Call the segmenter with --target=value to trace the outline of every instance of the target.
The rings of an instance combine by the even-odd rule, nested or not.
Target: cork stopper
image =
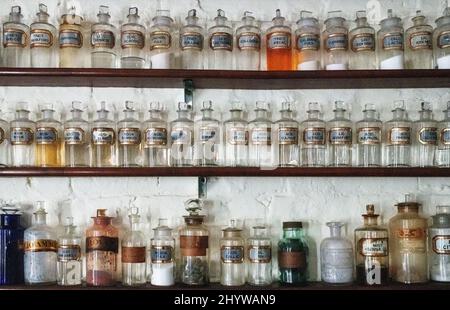
[[[106,209],[97,209],[96,214],[97,214],[96,217],[106,217]]]

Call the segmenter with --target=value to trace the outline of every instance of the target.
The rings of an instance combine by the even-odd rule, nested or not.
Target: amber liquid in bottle
[[[268,29],[266,37],[267,46],[266,50],[267,66],[267,70],[292,70],[292,60],[291,37],[291,28],[285,25],[284,26],[285,18],[280,15],[280,10],[276,10],[276,15],[273,19],[273,26]]]
[[[62,145],[63,147],[61,136],[61,123],[55,120],[53,117],[54,110],[50,109],[42,109],[43,119],[37,122],[37,127],[35,136],[36,140],[36,166],[45,167],[56,167],[62,165]]]

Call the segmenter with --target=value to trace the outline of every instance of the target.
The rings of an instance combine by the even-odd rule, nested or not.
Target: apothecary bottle
[[[249,149],[248,142],[248,123],[243,114],[242,105],[240,102],[235,101],[231,103],[230,118],[224,122],[224,126],[225,161],[225,165],[233,167],[242,166],[248,166],[248,160]]]
[[[346,107],[343,101],[335,101],[334,118],[330,120],[327,124],[328,148],[328,166],[352,166],[352,161],[353,125],[346,115]]]
[[[366,104],[363,112],[364,118],[356,123],[357,147],[357,166],[370,167],[382,166],[382,123],[379,119],[378,113],[373,104]]]
[[[436,148],[438,141],[438,135],[437,122],[433,118],[432,105],[428,102],[421,102],[421,109],[419,112],[419,120],[414,122],[414,132],[415,130],[414,138],[414,162],[415,166],[424,167],[429,167],[434,165],[435,159]]]
[[[320,113],[321,115],[319,104],[316,102],[310,102],[307,109],[308,118],[300,124],[300,131],[301,139],[300,143],[301,161],[301,166],[316,167],[323,167],[326,163],[326,123],[321,118]]]
[[[141,149],[141,125],[138,119],[137,112],[134,107],[134,103],[130,101],[126,101],[124,111],[123,109],[124,117],[117,123],[118,151],[118,156],[119,166],[124,167],[142,166]]]
[[[24,279],[26,284],[33,285],[55,284],[57,281],[57,239],[56,234],[53,229],[46,225],[46,217],[47,213],[44,208],[45,204],[42,200],[37,203],[37,209],[34,213],[34,220],[33,225],[24,231]]]
[[[411,149],[412,127],[411,121],[408,118],[407,113],[405,108],[405,104],[403,100],[394,101],[393,118],[385,123],[385,127],[384,131],[386,135],[385,146],[385,154],[386,166],[397,167],[407,167],[411,165]]]
[[[179,101],[177,113],[179,117],[170,123],[170,128],[171,132],[170,136],[171,140],[170,163],[171,166],[192,166],[194,162],[194,123],[191,118],[192,106],[189,104]]]
[[[62,15],[59,30],[59,67],[64,68],[80,68],[84,67],[84,45],[85,45],[82,26],[83,18],[76,14],[76,10],[72,7],[67,14]]]
[[[22,22],[23,15],[21,13],[21,6],[12,6],[8,21],[3,24],[3,65],[6,67],[29,67],[29,58],[28,39],[29,27]]]
[[[151,68],[156,69],[167,69],[174,68],[174,50],[175,52],[173,37],[173,20],[170,16],[170,12],[167,10],[157,10],[156,15],[152,20],[152,25],[149,29],[149,63]]]
[[[35,163],[35,148],[34,137],[36,129],[36,123],[29,119],[30,111],[27,110],[25,103],[19,103],[18,108],[16,111],[16,117],[10,124],[11,161],[12,167],[33,166]]]
[[[6,121],[4,119],[0,118],[0,167],[9,166],[10,164],[10,151],[11,153],[10,144],[10,124]]]
[[[402,20],[398,17],[393,16],[391,8],[389,9],[387,18],[380,21],[380,29],[377,34],[377,56],[379,64],[379,69],[404,69],[404,33],[402,24]]]
[[[42,118],[36,122],[36,131],[35,135],[36,149],[36,166],[41,167],[57,167],[63,165],[62,154],[64,146],[63,137],[63,130],[61,122],[57,121],[54,117],[55,110],[53,110],[52,104],[42,105],[41,114],[42,112]]]
[[[389,220],[389,229],[390,235],[389,239],[390,245],[390,274],[393,281],[405,283],[422,283],[428,281],[427,252],[427,219],[419,215],[419,210],[420,204],[412,200],[410,195],[406,195],[405,201],[397,204],[398,213]]]
[[[252,235],[247,240],[247,250],[246,254],[247,262],[247,283],[251,285],[262,286],[266,286],[272,284],[272,243],[267,234],[267,227],[263,225],[257,225],[252,228]]]
[[[291,29],[287,24],[285,18],[281,16],[281,11],[277,8],[275,17],[272,20],[272,26],[266,30],[266,60],[267,70],[292,70],[293,65],[292,62],[292,33]]]
[[[115,162],[116,130],[116,125],[114,121],[109,119],[108,116],[109,112],[106,108],[106,103],[102,101],[100,109],[97,112],[97,117],[92,124],[91,135],[92,166],[97,167],[110,167],[115,165],[116,161]]]
[[[405,65],[407,69],[433,69],[433,58],[432,41],[433,27],[427,24],[425,17],[420,10],[416,12],[416,16],[412,18],[413,25],[405,31]]]
[[[167,226],[167,219],[159,219],[159,225],[154,229],[154,236],[151,240],[150,259],[151,257],[151,284],[157,286],[171,286],[175,284],[175,240],[172,235],[172,229]]]
[[[97,15],[98,21],[91,26],[91,64],[93,68],[116,68],[116,37],[117,29],[110,22],[109,7],[101,5],[99,8],[99,12]]]
[[[376,45],[375,32],[374,28],[369,25],[367,21],[366,12],[364,11],[356,11],[356,27],[349,31],[350,42],[349,45],[350,49],[349,62],[349,69],[354,70],[368,70],[377,68],[376,55],[375,49]]]
[[[112,217],[106,216],[106,209],[97,209],[97,217],[92,217],[93,221],[93,225],[86,230],[86,284],[89,286],[112,286],[116,284],[116,274],[118,262],[118,248],[119,244],[118,233],[118,229],[112,225]]]
[[[245,11],[243,16],[241,20],[241,24],[236,30],[236,45],[237,49],[236,62],[236,70],[260,70],[261,52],[261,31],[252,12]]]
[[[39,10],[35,22],[30,25],[30,42],[31,64],[32,67],[55,67],[57,57],[56,52],[57,44],[56,42],[58,33],[55,26],[49,23],[49,16],[47,6],[41,3],[39,6]]]
[[[307,270],[308,266],[308,256],[309,248],[305,238],[302,222],[283,222],[283,237],[278,243],[278,254],[279,276],[279,280],[282,285],[305,285],[308,278],[308,274]]]
[[[387,284],[389,277],[389,256],[388,231],[386,228],[379,226],[378,221],[379,214],[375,214],[374,205],[371,204],[366,206],[367,213],[362,215],[365,224],[354,231],[355,238],[356,266],[356,280],[359,285],[383,285]]]
[[[204,48],[204,29],[199,24],[199,19],[197,16],[197,11],[194,9],[190,9],[185,19],[187,23],[180,29],[180,42],[182,69],[204,69],[204,58],[203,54]]]
[[[326,224],[330,229],[330,237],[323,239],[320,245],[321,276],[322,281],[331,284],[349,284],[353,282],[354,256],[352,243],[346,238],[341,236],[341,230],[345,223],[337,222],[329,222]]]
[[[213,116],[212,102],[208,100],[203,102],[201,113],[202,115],[200,119],[195,122],[194,127],[195,134],[194,141],[195,145],[194,156],[197,166],[217,166],[220,164],[221,144],[221,129],[220,122],[216,119]]]
[[[77,234],[77,229],[73,222],[73,217],[66,217],[64,225],[64,233],[59,238],[58,244],[57,273],[57,285],[70,286],[81,285],[82,281],[82,268],[81,245],[81,236]]]
[[[447,7],[444,11],[442,16],[435,20],[437,26],[433,33],[433,48],[434,58],[435,64],[438,69],[450,69],[450,7]]]
[[[450,167],[450,102],[448,100],[446,108],[443,112],[444,116],[443,120],[438,123],[438,145],[436,153],[436,165],[442,167]]]
[[[255,118],[249,122],[248,129],[249,127],[249,158],[250,166],[258,167],[263,166],[270,166],[272,162],[272,123],[269,117],[269,105],[265,102],[259,100],[256,104],[255,113]]]
[[[222,237],[219,242],[220,248],[220,255],[221,259],[220,264],[221,268],[220,277],[220,284],[226,286],[239,286],[245,284],[245,242],[242,236],[242,229],[238,228],[236,220],[231,220],[229,227],[222,230]]]
[[[143,124],[142,132],[144,161],[144,166],[151,167],[157,167],[168,166],[168,126],[166,121],[163,117],[163,106],[158,102],[150,102],[150,117]]]
[[[140,220],[139,209],[135,207],[131,207],[129,212],[130,230],[124,237],[121,244],[122,266],[122,284],[126,286],[138,286],[146,283],[146,254],[147,252],[145,236],[140,229]]]
[[[342,11],[328,11],[328,17],[325,21],[325,30],[323,31],[324,49],[324,66],[326,70],[344,70],[348,69],[349,58],[348,47],[348,30],[345,24],[346,22],[345,18],[341,17]]]
[[[186,209],[189,213],[189,216],[184,216],[185,226],[181,228],[179,232],[180,240],[180,247],[181,263],[180,270],[182,283],[188,285],[205,285],[209,283],[209,234],[208,230],[204,224],[205,215],[198,215],[202,204],[202,200],[192,199],[186,202]]]
[[[450,282],[450,206],[441,205],[436,207],[436,214],[432,218],[432,224],[428,229],[429,269],[430,277],[431,281]]]
[[[298,131],[299,125],[297,121],[293,119],[293,112],[291,102],[283,102],[280,112],[281,118],[274,123],[273,137],[275,152],[275,159],[279,166],[285,167],[292,166],[298,166],[299,157],[298,144]]]
[[[208,40],[209,46],[208,67],[209,69],[224,70],[232,70],[233,58],[233,31],[229,24],[228,20],[225,16],[225,12],[220,9],[217,11],[217,15],[214,20],[215,25],[208,29]]]
[[[90,165],[90,152],[89,141],[91,140],[90,135],[89,124],[83,117],[82,103],[78,101],[72,101],[71,117],[64,124],[64,143],[65,165],[68,167],[86,167]]]
[[[129,7],[129,13],[127,16],[127,22],[121,26],[121,68],[139,69],[145,67],[145,34],[146,30],[144,26],[139,22],[140,17],[138,14],[138,7]]]
[[[297,29],[295,32],[295,52],[294,50],[295,65],[294,69],[303,71],[306,70],[321,70],[320,33],[320,28],[318,19],[312,16],[312,12],[306,11],[300,11],[300,18],[297,22]]]

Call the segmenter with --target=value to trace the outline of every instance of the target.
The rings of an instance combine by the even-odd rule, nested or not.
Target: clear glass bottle
[[[119,248],[118,229],[112,225],[112,217],[106,216],[106,209],[97,209],[97,217],[92,217],[94,224],[86,229],[86,284],[89,286],[114,286],[116,283],[116,274],[118,262],[118,250]]]
[[[126,286],[135,286],[144,285],[146,282],[146,253],[147,253],[145,236],[140,229],[140,220],[139,209],[135,207],[131,207],[129,211],[130,230],[123,239],[121,244],[122,272],[122,284]]]
[[[408,118],[407,113],[405,108],[405,104],[403,100],[394,101],[393,118],[385,123],[385,127],[384,131],[386,135],[385,146],[385,154],[386,166],[397,167],[409,167],[411,164],[411,142],[412,126],[411,122]]]
[[[31,64],[32,67],[56,67],[56,61],[57,57],[56,52],[56,48],[57,32],[56,27],[48,22],[49,16],[47,6],[41,3],[39,6],[39,12],[36,14],[37,18],[30,26],[30,42]]]
[[[225,12],[220,9],[217,11],[217,15],[214,19],[215,25],[208,29],[209,45],[208,69],[225,70],[232,70],[233,46],[233,31],[229,24],[228,20],[225,16]]]
[[[173,39],[173,20],[170,16],[170,12],[167,10],[157,10],[156,16],[152,20],[152,25],[149,29],[149,64],[152,69],[167,69],[174,68],[174,51],[175,51]]]
[[[230,110],[230,118],[224,122],[224,133],[225,155],[225,165],[233,167],[244,166],[248,165],[249,148],[248,143],[248,122],[244,118],[241,102],[232,102],[232,106]]]
[[[109,111],[105,109],[106,103],[101,101],[101,108],[97,112],[97,119],[93,121],[91,132],[91,138],[92,144],[91,148],[92,154],[92,167],[108,167],[115,166],[116,163],[115,158],[116,125],[114,121],[113,121],[108,118]]]
[[[426,23],[426,19],[420,10],[418,10],[415,17],[412,18],[413,26],[409,28],[405,31],[405,65],[407,69],[433,69],[433,60],[432,39],[433,27],[427,24]]]
[[[194,125],[195,136],[194,140],[195,146],[194,157],[198,166],[217,166],[220,164],[221,128],[220,123],[217,119],[213,118],[212,102],[208,100],[203,102],[203,106],[201,110],[202,114],[201,119],[197,120]]]
[[[271,148],[272,144],[272,123],[269,117],[269,106],[266,102],[258,101],[256,103],[255,114],[255,119],[249,122],[248,129],[249,127],[249,160],[250,166],[258,167],[263,166],[270,166],[272,163],[272,152]]]
[[[366,206],[367,213],[362,215],[364,221],[364,225],[355,229],[354,236],[355,234],[356,270],[356,280],[359,285],[387,285],[389,278],[389,255],[388,238],[389,234],[387,229],[378,225],[378,219],[379,215],[375,214],[374,205],[371,204]]]
[[[433,33],[433,48],[434,58],[435,64],[438,69],[450,69],[450,7],[447,7],[444,11],[442,16],[435,20],[437,26]]]
[[[134,108],[134,103],[126,100],[124,112],[124,118],[117,123],[118,139],[118,154],[119,166],[124,167],[136,167],[142,165],[141,150],[141,126],[140,122],[137,118],[137,112]]]
[[[328,166],[352,166],[352,153],[353,133],[352,129],[353,125],[350,119],[347,118],[346,113],[346,107],[343,101],[335,101],[334,118],[327,122],[328,148]]]
[[[349,69],[354,70],[372,70],[377,68],[376,55],[375,49],[376,45],[375,33],[375,29],[367,23],[366,11],[356,11],[356,27],[349,31],[350,41],[349,47],[351,51],[349,57]]]
[[[29,118],[30,111],[28,111],[25,103],[19,103],[16,112],[16,117],[10,124],[11,161],[12,167],[31,166],[35,165],[35,149],[34,136],[36,129],[36,124],[32,121]]]
[[[434,165],[435,161],[435,155],[437,147],[438,135],[437,122],[433,118],[432,105],[428,102],[421,102],[421,110],[419,111],[420,119],[414,122],[414,129],[415,133],[414,138],[414,158],[415,166],[424,167],[429,167]]]
[[[10,154],[11,150],[10,141],[10,124],[6,121],[0,118],[0,167],[9,166],[10,164]]]
[[[181,53],[182,69],[203,69],[204,67],[203,51],[204,47],[204,30],[199,24],[199,18],[197,17],[197,13],[195,9],[190,9],[185,19],[187,23],[180,29],[180,45]]]
[[[151,240],[151,248],[150,252],[151,262],[151,284],[157,286],[171,286],[175,284],[175,240],[172,235],[172,229],[167,226],[167,219],[159,219],[159,225],[154,229],[154,236]]]
[[[392,280],[408,284],[413,283],[422,283],[428,281],[427,250],[427,220],[419,215],[419,210],[420,204],[416,202],[412,201],[412,197],[408,194],[405,198],[405,202],[396,204],[398,213],[389,220],[389,229],[390,235],[389,239],[390,257],[390,273]]]
[[[83,22],[83,18],[76,14],[76,10],[73,6],[67,14],[62,15],[59,30],[59,67],[64,68],[80,68],[84,67],[84,46],[83,29],[81,23]]]
[[[82,268],[81,245],[81,236],[77,235],[76,227],[73,223],[73,217],[67,217],[65,221],[64,232],[59,238],[58,244],[57,271],[57,284],[64,286],[73,286],[82,284]]]
[[[308,11],[300,11],[300,18],[297,22],[297,29],[295,32],[296,41],[295,42],[295,67],[294,69],[303,71],[308,70],[320,70],[321,68],[320,36],[320,28],[318,19],[312,16],[312,12]]]
[[[293,65],[292,52],[292,44],[291,39],[292,33],[291,29],[287,24],[285,18],[281,16],[281,12],[277,8],[275,17],[272,20],[273,25],[266,30],[266,63],[268,71],[279,70],[292,70]]]
[[[56,234],[53,229],[46,225],[46,218],[45,203],[42,201],[37,201],[37,209],[34,213],[34,221],[32,226],[25,230],[24,235],[24,273],[25,283],[31,285],[47,285],[56,284],[57,280],[57,239]]]
[[[279,166],[285,167],[294,166],[298,166],[299,157],[298,144],[298,133],[299,125],[297,121],[293,119],[293,112],[290,102],[283,102],[281,110],[280,109],[281,118],[274,123],[273,138],[274,143],[273,144],[276,149],[275,155]]]
[[[341,17],[342,11],[330,11],[327,18],[324,23],[326,28],[323,32],[324,44],[324,66],[326,70],[344,70],[348,69],[349,60],[348,49],[348,30],[345,24],[347,19]]]
[[[99,8],[99,13],[97,14],[98,22],[93,24],[91,28],[91,63],[93,68],[116,68],[116,37],[117,29],[110,22],[109,7],[101,5]]]
[[[357,145],[357,166],[370,167],[382,166],[382,129],[383,125],[373,104],[366,104],[363,111],[364,115],[363,119],[356,123]]]
[[[301,165],[309,167],[323,167],[326,163],[326,123],[321,118],[320,113],[321,115],[319,104],[316,102],[310,102],[307,109],[308,118],[304,121],[300,123],[300,133],[302,137],[300,143],[301,151]]]
[[[171,139],[170,166],[192,166],[194,158],[194,123],[190,116],[192,109],[192,105],[182,102],[178,102],[178,118],[170,123],[171,133]]]
[[[438,133],[439,137],[438,142],[438,147],[436,153],[436,165],[440,167],[450,167],[450,101],[448,101],[446,108],[443,112],[444,112],[444,116],[443,120],[438,123]]]
[[[166,121],[163,117],[162,105],[158,102],[150,102],[150,117],[143,124],[142,133],[144,157],[144,166],[149,167],[157,167],[168,166],[168,126]]]
[[[252,12],[245,11],[243,16],[241,25],[236,29],[236,44],[237,48],[236,63],[236,70],[260,70],[261,52],[261,30],[258,25],[256,20]]]
[[[57,121],[54,117],[55,110],[51,104],[43,105],[41,110],[42,114],[42,118],[36,122],[36,132],[35,136],[36,148],[36,166],[41,167],[58,167],[64,165],[63,160],[64,145],[63,136],[63,130],[61,122]]]
[[[403,38],[404,32],[401,18],[393,16],[391,9],[388,9],[388,17],[380,21],[380,29],[377,34],[377,54],[379,65],[379,69],[404,69],[404,40]]]
[[[429,266],[430,278],[433,281],[446,282],[450,282],[450,206],[445,206],[437,206],[436,213],[432,218],[433,219],[432,224],[428,229]]]
[[[139,23],[140,16],[138,14],[138,7],[129,7],[129,13],[127,17],[128,21],[121,26],[121,68],[145,68],[145,34],[146,30],[144,26]]]
[[[71,118],[64,123],[64,143],[65,165],[68,167],[86,167],[90,165],[90,149],[89,145],[90,137],[89,124],[83,117],[82,103],[77,101],[72,101]]]
[[[219,242],[220,248],[221,263],[220,264],[221,268],[220,277],[220,284],[226,286],[240,286],[245,284],[245,260],[244,239],[242,236],[242,229],[238,228],[236,220],[231,220],[229,227],[222,230],[222,237]]]
[[[350,240],[341,236],[341,229],[344,225],[344,223],[338,222],[329,222],[326,224],[330,229],[330,237],[323,239],[320,245],[321,276],[322,281],[332,284],[349,284],[353,282],[354,259],[353,250],[353,246]]]
[[[253,227],[252,235],[247,240],[247,268],[248,273],[247,276],[247,284],[259,286],[269,286],[272,282],[272,243],[267,234],[267,228],[263,225],[258,225]]]
[[[3,24],[3,65],[6,67],[29,67],[29,58],[28,39],[29,27],[21,22],[23,17],[21,13],[21,6],[12,6],[8,21]]]

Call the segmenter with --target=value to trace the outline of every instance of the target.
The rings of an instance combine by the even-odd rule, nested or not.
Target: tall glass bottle
[[[318,102],[310,102],[309,107],[307,111],[308,117],[305,121],[301,122],[300,127],[301,140],[300,144],[301,150],[301,166],[318,167],[323,167],[326,163],[326,123],[320,118],[320,108]]]
[[[144,156],[144,166],[150,167],[167,166],[168,164],[168,128],[166,120],[162,117],[162,105],[158,102],[150,102],[150,118],[143,123],[142,133]]]
[[[36,146],[36,166],[41,167],[56,167],[64,165],[62,158],[64,150],[63,133],[62,124],[54,118],[55,111],[51,105],[45,105],[42,109],[42,118],[36,122],[36,132],[35,136]]]
[[[230,111],[230,118],[224,122],[224,127],[225,161],[225,165],[233,167],[240,166],[247,166],[248,164],[249,149],[248,142],[248,122],[244,118],[241,102],[233,102]]]
[[[260,70],[261,52],[261,31],[258,25],[256,19],[251,15],[254,13],[246,11],[242,18],[242,22],[241,26],[236,29],[236,44],[237,48],[236,63],[236,70]]]
[[[220,246],[221,263],[220,264],[221,268],[220,277],[220,284],[226,286],[239,286],[245,284],[245,259],[244,240],[242,236],[242,229],[239,229],[236,224],[236,220],[230,220],[230,226],[222,230],[222,237],[219,242]]]
[[[116,68],[116,29],[110,22],[109,7],[101,5],[99,9],[99,13],[97,14],[98,22],[92,25],[91,32],[91,63],[93,68]]]
[[[31,64],[32,67],[56,67],[56,48],[57,32],[56,27],[48,22],[49,16],[46,4],[39,4],[39,11],[37,14],[37,19],[30,26],[30,42]]]
[[[67,14],[62,15],[59,30],[59,67],[63,68],[67,67],[72,68],[80,68],[84,66],[84,51],[83,47],[85,43],[83,36],[83,29],[81,24],[83,20],[82,16],[76,15],[75,7],[72,7]]]
[[[295,64],[294,69],[303,71],[304,70],[320,70],[321,66],[320,41],[320,28],[318,19],[312,16],[312,12],[306,11],[300,11],[300,18],[297,22],[297,29],[295,32],[296,41],[295,42]]]
[[[208,69],[232,70],[233,44],[233,33],[232,29],[229,25],[228,19],[225,16],[225,12],[220,9],[217,11],[217,15],[214,19],[215,25],[208,29],[209,42],[209,46]]]
[[[293,119],[293,112],[291,109],[291,102],[282,102],[282,109],[280,110],[281,118],[274,123],[273,140],[276,153],[275,155],[278,162],[278,165],[283,167],[288,166],[298,166],[299,157],[298,146],[298,129],[299,127],[298,122]]]
[[[8,22],[3,23],[3,65],[6,67],[29,67],[29,60],[28,39],[29,27],[21,22],[23,17],[21,13],[21,6],[12,6]]]
[[[5,166],[9,166],[10,164],[10,154],[11,150],[10,149],[10,124],[6,121],[0,118],[0,167]]]
[[[349,57],[349,69],[354,70],[364,70],[375,69],[377,68],[375,48],[376,47],[375,30],[367,23],[366,11],[356,11],[356,27],[351,30],[349,34],[350,38],[350,42],[349,46],[351,51]]]
[[[432,105],[428,102],[421,102],[421,109],[419,112],[420,118],[414,124],[414,129],[415,133],[414,138],[414,158],[415,166],[425,167],[429,167],[434,165],[435,159],[435,154],[437,147],[438,135],[437,122],[433,118]]]
[[[190,116],[192,110],[192,106],[183,102],[178,102],[178,118],[170,123],[171,139],[170,166],[192,166],[194,158],[194,123]]]
[[[328,166],[352,166],[352,149],[353,137],[352,122],[346,116],[346,107],[343,101],[335,101],[334,118],[327,123],[328,147]]]
[[[172,236],[172,230],[167,225],[167,220],[163,219],[159,219],[159,226],[154,229],[154,236],[151,240],[151,248],[150,252],[151,262],[151,284],[157,286],[171,286],[175,284],[175,240]]]
[[[378,114],[373,104],[366,104],[364,111],[363,109],[364,116],[362,120],[356,123],[357,143],[357,166],[371,167],[382,166],[382,123],[379,119]]]
[[[204,67],[203,57],[204,41],[204,30],[199,24],[199,18],[197,17],[197,13],[195,9],[190,9],[185,19],[186,23],[180,31],[180,45],[181,53],[182,69],[203,69]]]
[[[117,126],[118,136],[118,154],[119,166],[126,167],[141,166],[142,159],[141,158],[141,125],[138,119],[136,118],[137,114],[136,110],[133,107],[134,103],[130,101],[126,101],[125,106],[124,114],[124,118],[118,122]]]
[[[427,24],[425,16],[418,10],[415,17],[412,18],[413,26],[409,28],[405,31],[405,40],[406,44],[405,49],[405,65],[407,69],[433,69],[433,60],[432,39],[433,27]]]
[[[447,7],[444,11],[442,16],[435,20],[437,26],[433,33],[433,47],[434,59],[437,69],[450,69],[450,7]]]
[[[394,101],[393,118],[385,123],[385,127],[384,131],[386,135],[385,146],[385,157],[387,166],[396,167],[407,167],[411,165],[411,140],[412,126],[411,122],[408,118],[405,108],[405,104],[403,100]]]
[[[285,18],[281,16],[281,12],[277,8],[275,17],[272,20],[273,25],[267,29],[266,34],[266,50],[267,66],[267,70],[271,71],[274,70],[292,70],[293,65],[292,62],[292,50],[291,35],[292,37],[291,29],[285,22]]]
[[[129,7],[129,13],[127,17],[128,21],[121,26],[121,68],[145,68],[145,33],[146,29],[143,25],[139,23],[140,16],[138,14],[138,7]]]
[[[218,166],[220,162],[221,129],[220,122],[212,116],[213,110],[211,101],[204,101],[202,110],[201,108],[202,118],[195,122],[194,126],[195,134],[194,142],[195,144],[195,153],[194,157],[198,166]]]
[[[450,167],[450,101],[448,101],[446,109],[444,111],[444,116],[443,120],[438,123],[438,133],[439,137],[438,142],[438,147],[436,153],[436,165],[442,167]]]
[[[105,107],[106,103],[102,102],[101,107],[97,112],[97,119],[93,121],[91,132],[91,138],[92,144],[91,148],[92,154],[92,166],[97,167],[110,167],[115,165],[115,154],[116,126],[115,122],[108,118],[109,111]]]
[[[345,24],[345,18],[341,17],[342,11],[328,11],[328,17],[325,21],[325,30],[323,31],[324,45],[324,65],[326,70],[344,70],[348,69],[349,58],[348,51],[348,30]]]
[[[379,69],[404,69],[404,45],[402,20],[398,17],[393,16],[391,8],[389,9],[387,18],[381,20],[380,25],[381,27],[377,34],[377,55],[379,63]]]
[[[149,47],[150,49],[149,58],[150,67],[154,69],[167,69],[174,68],[174,43],[172,38],[173,34],[173,21],[168,10],[157,10],[157,15],[152,20],[152,25],[149,30]]]
[[[255,114],[255,119],[249,122],[249,161],[251,166],[259,167],[260,166],[267,166],[272,164],[272,123],[269,117],[269,106],[266,102],[258,101],[256,103]]]
[[[76,227],[73,223],[73,217],[67,217],[65,221],[64,232],[59,238],[58,246],[57,271],[57,285],[68,286],[81,285],[82,281],[82,269],[81,246],[81,236],[77,235]]]
[[[253,227],[252,236],[247,239],[247,277],[247,282],[251,285],[264,286],[272,284],[272,243],[270,239],[267,235],[267,228],[263,225],[258,225]]]
[[[36,129],[36,124],[29,119],[29,113],[31,112],[26,109],[25,104],[19,103],[18,109],[16,111],[16,117],[10,124],[10,132],[11,154],[11,163],[13,167],[32,166],[35,164],[35,149],[34,136]]]
[[[428,229],[428,237],[429,265],[430,279],[433,281],[446,282],[450,282],[450,206],[437,206],[436,213],[432,218],[433,219],[432,224]]]
[[[90,165],[90,150],[89,145],[90,137],[89,124],[82,116],[83,112],[81,109],[82,103],[77,101],[73,101],[71,112],[72,116],[64,124],[64,143],[65,165],[69,167],[86,167]]]

